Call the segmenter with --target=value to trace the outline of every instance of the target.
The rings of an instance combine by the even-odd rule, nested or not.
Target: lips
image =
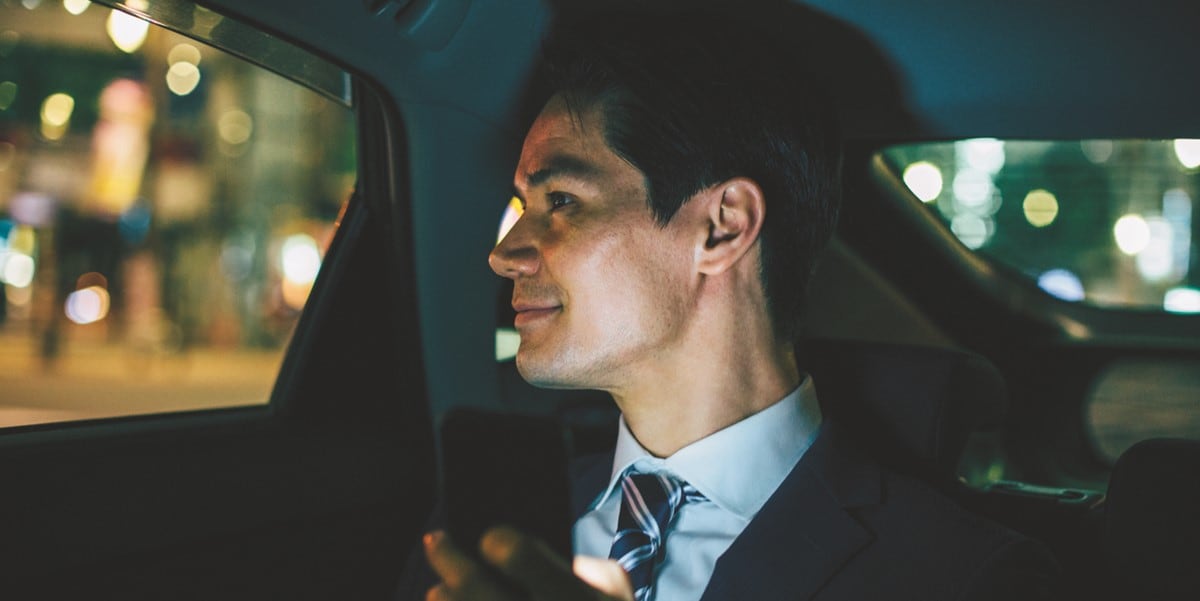
[[[536,303],[514,302],[513,307],[516,312],[514,324],[518,328],[555,315],[561,309],[560,305],[545,303]]]

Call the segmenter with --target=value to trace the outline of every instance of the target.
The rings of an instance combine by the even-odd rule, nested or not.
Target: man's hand
[[[480,551],[484,559],[512,581],[526,588],[534,601],[632,601],[633,597],[628,578],[620,566],[614,561],[585,557],[576,558],[573,573],[564,560],[542,542],[524,535],[510,528],[498,527],[486,532],[480,542]],[[510,590],[454,545],[443,532],[427,533],[424,540],[426,553],[430,564],[442,579],[442,583],[430,589],[426,601],[520,601]]]

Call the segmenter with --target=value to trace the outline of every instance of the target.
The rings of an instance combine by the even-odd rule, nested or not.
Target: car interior
[[[604,393],[534,389],[516,374],[511,285],[492,274],[485,257],[514,218],[510,188],[525,129],[540,109],[537,69],[541,38],[557,15],[603,4],[564,0],[313,0],[297,3],[280,0],[0,0],[0,596],[11,599],[389,599],[435,508],[440,482],[438,425],[451,408],[555,418],[570,427],[578,454],[611,448],[617,411]],[[1200,221],[1191,218],[1200,196],[1200,80],[1192,76],[1200,5],[1180,0],[1144,5],[1112,1],[927,3],[794,1],[797,38],[808,39],[818,80],[836,106],[844,141],[844,202],[836,235],[815,275],[797,347],[799,364],[820,383],[823,410],[862,431],[878,455],[986,517],[1048,544],[1062,566],[1062,599],[1196,599],[1200,591],[1200,243]],[[1108,179],[1103,196],[1079,172]]]

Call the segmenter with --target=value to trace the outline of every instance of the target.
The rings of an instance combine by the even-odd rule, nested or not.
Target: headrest
[[[1007,394],[1003,378],[992,364],[980,356],[957,350],[879,343],[822,339],[800,340],[796,345],[798,365],[813,376],[824,415],[874,449],[879,459],[895,468],[940,485],[955,481],[957,465],[970,433],[999,426],[1007,410]]]
[[[1137,598],[1162,600],[1175,599],[1200,599],[1200,503],[1200,440],[1153,439],[1138,443],[1123,453],[1114,465],[1109,484],[1105,514],[1105,551],[1111,572],[1128,591],[1138,593]]]

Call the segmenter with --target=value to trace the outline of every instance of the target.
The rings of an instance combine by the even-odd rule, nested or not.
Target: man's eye
[[[547,195],[548,201],[552,210],[558,209],[574,203],[574,198],[567,194],[558,192],[552,192]]]

